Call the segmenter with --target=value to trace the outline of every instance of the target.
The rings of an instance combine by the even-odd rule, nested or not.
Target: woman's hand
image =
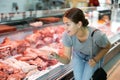
[[[92,67],[94,67],[95,66],[97,62],[93,59],[89,59],[88,64]]]
[[[55,52],[51,52],[49,56],[50,59],[58,59],[59,57],[59,55]]]

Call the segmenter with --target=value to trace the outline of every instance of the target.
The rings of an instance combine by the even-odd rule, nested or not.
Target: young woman
[[[102,62],[103,59],[105,54],[107,53],[111,46],[109,41],[105,34],[98,30],[94,34],[92,38],[91,35],[92,33],[95,29],[91,27],[88,27],[88,20],[86,19],[85,18],[84,14],[82,10],[78,8],[73,8],[66,11],[63,17],[63,21],[66,26],[65,27],[65,32],[63,33],[62,42],[64,46],[64,54],[65,55],[61,56],[54,52],[51,53],[51,57],[55,58],[62,63],[67,64],[71,61],[73,66],[73,71],[75,80],[90,80],[91,77],[94,72],[99,66],[99,62]]]

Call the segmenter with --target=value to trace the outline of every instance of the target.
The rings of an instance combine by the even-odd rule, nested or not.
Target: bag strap
[[[92,46],[93,44],[93,36],[96,31],[99,31],[99,29],[97,29],[93,30],[93,32],[91,34],[92,42]],[[92,52],[93,54],[93,49],[91,45],[92,50],[91,48],[91,57],[92,59],[93,55]],[[99,63],[99,67],[101,67],[100,61]]]
[[[92,31],[94,32],[91,33],[91,37],[93,37],[94,33],[100,29],[96,29]]]
[[[93,45],[93,36],[96,31],[98,31],[98,29],[97,29],[93,30],[93,32],[91,34],[91,40],[92,38],[91,43],[92,46],[90,46],[91,48],[91,56],[90,56],[92,59],[93,55],[93,47],[92,49]]]

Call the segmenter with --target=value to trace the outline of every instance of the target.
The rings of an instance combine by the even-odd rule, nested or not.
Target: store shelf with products
[[[29,27],[39,27],[43,25],[44,24],[52,23],[56,23],[62,21],[62,17],[65,11],[69,9],[70,8],[65,8],[61,9],[57,9],[49,10],[44,10],[28,11],[24,12],[10,13],[1,13],[0,19],[1,18],[0,24],[2,24],[10,26],[15,26],[17,30],[23,29]],[[97,16],[93,16],[94,14],[92,13],[97,12],[99,12],[97,11],[101,9],[102,11],[103,9],[96,7],[79,7],[85,12],[86,16],[90,19],[90,22],[92,22],[92,18]],[[6,15],[8,17],[7,20],[3,18],[5,18]]]
[[[3,24],[15,26],[18,27],[15,25],[23,25],[21,26],[32,23],[33,22],[39,22],[41,18],[46,18],[50,17],[51,18],[52,16],[52,20],[54,18],[61,18],[66,10],[71,9],[69,8],[64,8],[62,9],[58,9],[46,10],[42,10],[30,11],[22,12],[8,13],[1,13],[0,16],[0,24]],[[98,9],[95,7],[79,7],[85,12],[90,12],[95,11]],[[23,26],[22,29],[24,28]]]
[[[56,16],[60,16],[64,14],[64,12],[69,8],[63,8],[65,9],[61,9],[47,10],[40,10],[30,11],[22,12],[8,13],[1,13],[0,16],[0,24],[8,24],[6,23],[10,24],[8,23],[15,23],[21,22],[25,21],[23,22],[30,21],[31,21],[37,18],[49,17],[54,16],[55,17]],[[7,15],[7,20],[6,18]]]

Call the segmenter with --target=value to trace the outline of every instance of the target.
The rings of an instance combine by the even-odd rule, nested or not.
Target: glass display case
[[[67,65],[65,65],[59,62],[55,59],[50,59],[49,54],[52,51],[54,51],[60,54],[61,56],[63,53],[63,46],[61,42],[62,33],[64,32],[64,25],[61,21],[59,22],[52,23],[46,24],[41,24],[36,27],[29,25],[30,26],[19,30],[18,30],[11,32],[0,34],[0,66],[1,64],[0,77],[3,73],[5,75],[1,78],[4,79],[13,79],[13,78],[17,80],[54,80],[58,79],[59,80],[63,78],[73,71],[72,70],[71,63]],[[112,45],[112,47],[111,49],[106,56],[105,65],[120,49],[120,35],[119,31],[120,31],[119,27],[119,22],[115,22],[109,21],[107,24],[106,22],[104,23],[98,22],[98,19],[99,13],[96,7],[91,8],[86,7],[82,8],[85,13],[86,18],[89,20],[89,26],[98,28],[99,29],[105,33],[108,37]],[[40,14],[37,15],[37,17],[44,16],[50,16],[50,15],[54,16],[59,14],[62,15],[67,8],[66,9],[56,10],[36,11],[43,14],[42,15]],[[53,15],[52,14],[56,13],[57,14]],[[23,19],[26,20],[28,19]],[[115,30],[114,28],[115,26]]]

